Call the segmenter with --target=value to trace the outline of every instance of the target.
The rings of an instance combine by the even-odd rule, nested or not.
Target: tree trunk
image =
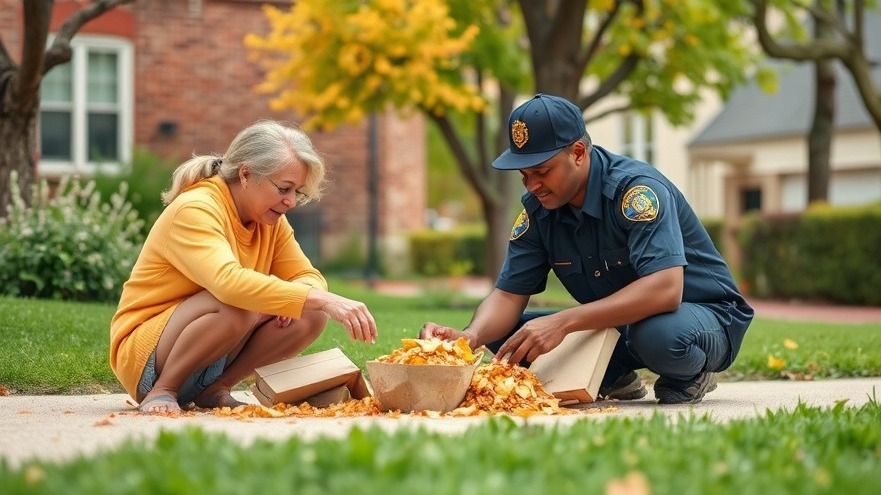
[[[514,190],[514,182],[510,172],[502,171],[494,171],[501,176],[498,182],[498,195],[494,197],[484,196],[480,197],[483,214],[487,226],[486,269],[488,277],[495,280],[500,272],[506,253],[512,227],[515,217],[512,213],[512,201]]]
[[[16,111],[7,104],[8,96],[0,93],[0,129],[0,172],[0,218],[6,217],[11,200],[11,172],[16,171],[18,175],[17,182],[23,198],[29,204],[31,193],[31,186],[36,182],[36,134],[35,123],[39,100],[35,101],[34,105],[24,112]],[[5,86],[3,91],[8,91],[9,87]]]
[[[820,60],[815,62],[815,73],[816,83],[814,115],[808,138],[808,193],[807,200],[808,204],[827,201],[828,197],[830,170],[831,145],[834,128],[835,106],[835,89],[836,83],[834,67],[832,60]]]
[[[808,188],[807,204],[827,201],[828,196],[830,169],[831,145],[834,129],[835,107],[835,90],[836,82],[834,62],[834,58],[821,58],[814,61],[815,75],[815,100],[813,120],[808,137]],[[821,41],[835,39],[833,28],[815,17],[814,22],[814,38]],[[822,6],[820,1],[816,3],[818,7]]]

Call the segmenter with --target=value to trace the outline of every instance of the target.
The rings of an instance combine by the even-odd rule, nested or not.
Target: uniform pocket
[[[551,260],[551,265],[554,272],[559,278],[562,278],[571,275],[582,274],[582,264],[580,258],[572,258],[574,259],[555,260]]]
[[[630,265],[629,256],[629,248],[625,247],[602,252],[602,257],[605,269],[610,271],[615,269],[628,267]]]

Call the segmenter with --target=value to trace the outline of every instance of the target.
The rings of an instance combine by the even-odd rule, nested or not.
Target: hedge
[[[485,255],[486,251],[486,234],[484,229],[475,227],[445,231],[438,231],[428,230],[416,231],[409,234],[411,265],[412,270],[419,275],[432,276],[485,275],[486,271]]]
[[[802,214],[748,217],[738,230],[738,241],[742,251],[742,275],[753,296],[794,299],[817,300],[860,305],[877,305],[881,304],[881,216],[881,204],[860,207],[847,207],[813,206]]]

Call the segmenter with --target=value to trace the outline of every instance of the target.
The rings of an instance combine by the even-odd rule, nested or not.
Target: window
[[[131,160],[133,107],[132,102],[132,51],[130,42],[119,38],[79,35],[72,40],[73,57],[69,63],[55,67],[47,73],[42,82],[39,136],[41,154],[40,172],[46,174],[80,173],[93,174],[100,165],[108,165],[114,168]]]
[[[755,187],[753,188],[745,188],[741,190],[741,213],[747,213],[753,211],[761,211],[762,195],[761,188]]]
[[[622,133],[621,154],[637,159],[651,165],[654,165],[654,133],[652,116],[634,112],[625,112],[622,117]]]

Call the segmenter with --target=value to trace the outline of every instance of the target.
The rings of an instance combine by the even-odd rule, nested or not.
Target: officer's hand
[[[455,340],[464,334],[460,331],[453,328],[437,324],[432,322],[429,322],[424,324],[419,334],[420,339],[438,338],[442,340],[447,340],[451,341]]]
[[[555,348],[560,344],[565,336],[565,332],[558,325],[554,324],[551,315],[534,319],[527,322],[500,347],[494,358],[496,360],[506,360],[511,363],[519,364],[524,358],[531,363],[541,355],[546,353]]]

